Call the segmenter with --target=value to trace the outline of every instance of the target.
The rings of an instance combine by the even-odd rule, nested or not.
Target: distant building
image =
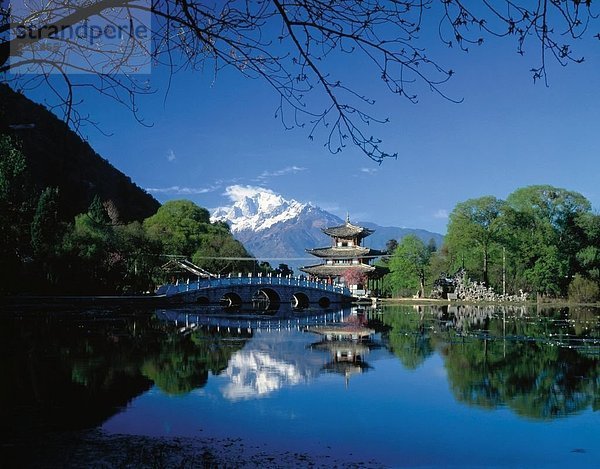
[[[308,253],[323,259],[323,263],[302,267],[300,270],[314,277],[331,282],[344,280],[348,284],[352,284],[352,279],[347,277],[373,279],[378,279],[388,272],[386,268],[370,265],[371,260],[386,253],[362,246],[362,240],[372,234],[374,230],[351,224],[348,216],[346,222],[342,225],[323,229],[322,231],[332,238],[332,246],[312,249],[307,249]]]

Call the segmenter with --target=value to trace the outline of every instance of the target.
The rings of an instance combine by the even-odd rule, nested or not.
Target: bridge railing
[[[206,279],[202,279],[191,282],[178,282],[175,284],[164,285],[157,290],[157,294],[164,294],[168,296],[206,288],[211,288],[232,287],[245,285],[268,286],[275,286],[279,285],[286,286],[292,286],[302,288],[308,288],[350,296],[351,292],[346,286],[337,284],[331,284],[319,281],[310,281],[306,278],[298,277],[260,276],[262,277],[249,276],[229,276]]]

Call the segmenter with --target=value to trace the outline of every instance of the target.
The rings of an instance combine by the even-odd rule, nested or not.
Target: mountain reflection
[[[274,358],[265,352],[255,351],[238,352],[232,356],[229,365],[225,371],[226,376],[232,381],[222,389],[222,393],[225,398],[232,400],[247,399],[265,396],[285,386],[292,386],[307,380],[308,376],[303,375],[299,368],[293,364]]]
[[[538,419],[552,419],[581,411],[591,406],[594,411],[600,408],[599,386],[600,382],[600,342],[597,311],[588,309],[555,309],[541,310],[518,308],[464,306],[460,307],[388,307],[379,317],[384,343],[400,360],[406,368],[415,369],[434,353],[439,353],[444,362],[450,387],[456,399],[467,404],[487,408],[506,406],[521,416]]]

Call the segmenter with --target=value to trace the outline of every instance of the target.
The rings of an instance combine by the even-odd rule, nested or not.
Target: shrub
[[[582,303],[590,303],[598,301],[600,294],[600,289],[597,283],[591,280],[585,278],[578,274],[577,274],[570,283],[568,289],[569,300],[573,302]]]

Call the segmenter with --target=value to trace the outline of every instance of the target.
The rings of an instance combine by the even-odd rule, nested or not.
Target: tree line
[[[197,265],[214,274],[234,272],[291,273],[285,264],[274,270],[267,262],[258,263],[231,234],[228,224],[221,222],[210,223],[209,211],[187,200],[170,201],[161,206],[155,214],[145,219],[126,223],[121,222],[117,207],[110,201],[103,201],[96,195],[86,211],[66,221],[60,205],[60,188],[47,187],[42,190],[33,186],[28,175],[26,159],[11,136],[0,135],[0,267],[0,294],[120,294],[152,291],[157,284],[170,279],[161,268],[172,256],[182,256],[190,259]]]
[[[404,238],[390,253],[392,257],[387,261],[391,272],[385,280],[385,290],[392,295],[404,295],[418,291],[420,296],[425,296],[438,278],[453,274],[464,268],[471,279],[492,287],[496,292],[517,293],[521,290],[532,293],[539,297],[568,297],[574,301],[591,302],[599,299],[600,269],[600,216],[592,211],[591,203],[580,193],[547,185],[535,185],[517,189],[504,200],[488,195],[458,203],[450,214],[446,237],[440,250],[412,236]]]

